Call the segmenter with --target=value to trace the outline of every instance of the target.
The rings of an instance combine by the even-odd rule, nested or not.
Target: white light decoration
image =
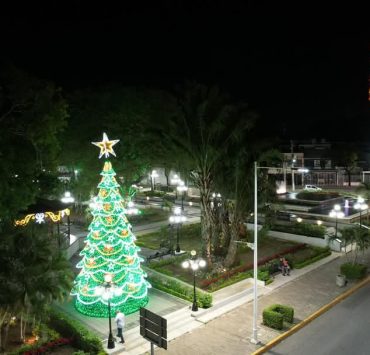
[[[116,156],[115,151],[114,153],[113,147],[115,144],[119,142],[119,140],[109,140],[107,135],[105,134],[107,133],[103,133],[103,140],[99,142],[90,142],[94,145],[98,146],[100,149],[100,153],[99,158],[101,158],[104,154],[106,159],[107,158],[109,157],[109,154],[113,154],[111,155]]]
[[[41,224],[41,223],[45,223],[45,214],[43,213],[36,213],[35,215],[35,219],[36,223]]]

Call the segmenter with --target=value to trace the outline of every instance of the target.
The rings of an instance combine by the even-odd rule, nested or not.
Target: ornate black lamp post
[[[171,215],[169,219],[170,224],[172,225],[176,225],[177,227],[177,243],[175,251],[178,253],[182,250],[181,249],[179,243],[179,237],[180,231],[179,233],[180,228],[187,218],[181,214],[181,208],[177,207],[176,207],[174,211],[174,215]]]
[[[200,258],[196,258],[196,251],[192,249],[191,254],[191,259],[187,260],[186,260],[182,263],[182,267],[186,269],[190,267],[193,273],[193,298],[192,311],[198,311],[197,301],[196,296],[196,285],[195,287],[196,281],[196,271],[200,268],[202,268],[206,266],[206,261]]]
[[[107,348],[111,349],[115,348],[114,338],[113,338],[111,322],[111,310],[110,299],[114,296],[118,296],[122,294],[122,289],[116,286],[115,285],[112,281],[112,275],[110,274],[105,274],[104,278],[104,282],[102,286],[98,286],[95,290],[95,294],[101,297],[103,301],[107,302],[108,309],[109,323],[109,332]]]
[[[357,203],[354,206],[354,208],[360,212],[360,228],[362,225],[362,211],[368,209],[368,205],[366,204],[364,199],[362,197],[358,197],[357,199]]]
[[[180,181],[177,187],[177,191],[181,192],[181,210],[184,211],[184,199],[185,193],[188,189],[188,188],[183,181],[180,180]]]
[[[341,210],[341,209],[340,205],[336,204],[335,206],[334,204],[334,208],[329,214],[330,217],[335,218],[335,238],[337,238],[338,222],[338,218],[342,218],[344,217],[344,213]]]

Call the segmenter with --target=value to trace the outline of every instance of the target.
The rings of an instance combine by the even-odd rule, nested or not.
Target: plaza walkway
[[[190,303],[157,290],[151,290],[149,294],[150,302],[146,308],[166,318],[168,325],[168,350],[155,348],[155,354],[180,355],[210,355],[222,353],[230,355],[243,355],[251,354],[262,345],[277,337],[281,332],[273,330],[262,325],[262,309],[274,303],[278,303],[290,305],[295,308],[295,323],[298,323],[329,302],[352,287],[354,283],[349,283],[344,287],[337,287],[335,280],[341,263],[345,262],[343,254],[334,253],[330,256],[300,270],[292,270],[291,276],[276,275],[273,283],[267,286],[259,285],[258,290],[258,337],[261,342],[258,346],[251,344],[250,339],[252,331],[253,309],[253,287],[252,280],[248,279],[218,291],[214,293],[214,306],[209,309],[192,312]],[[125,331],[126,345],[116,343],[115,349],[105,351],[110,354],[126,354],[130,355],[149,354],[150,348],[150,343],[140,336],[138,313],[128,316]],[[66,303],[59,306],[72,316],[77,318],[101,337],[106,347],[108,332],[108,320],[86,317],[75,312],[71,303]],[[368,252],[361,261],[370,265]]]

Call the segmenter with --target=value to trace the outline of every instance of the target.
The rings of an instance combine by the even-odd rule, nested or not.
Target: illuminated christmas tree
[[[76,297],[75,306],[80,313],[96,317],[108,317],[108,300],[100,296],[97,290],[101,290],[107,276],[111,279],[116,292],[112,294],[110,299],[111,315],[118,309],[127,314],[133,313],[148,303],[147,289],[152,286],[146,281],[146,275],[140,265],[143,259],[138,256],[139,247],[134,244],[136,239],[131,230],[131,226],[125,215],[126,211],[124,201],[120,193],[119,188],[111,162],[106,161],[103,168],[101,181],[98,186],[99,191],[92,211],[93,219],[90,225],[84,248],[80,254],[83,258],[76,266],[82,269],[76,279],[71,294]],[[104,155],[107,159],[110,154],[116,156],[112,148],[119,140],[110,141],[104,132],[102,142],[94,142],[100,149],[100,157]]]

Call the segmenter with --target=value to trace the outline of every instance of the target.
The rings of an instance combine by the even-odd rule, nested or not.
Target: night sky
[[[348,4],[323,7],[322,2],[292,2],[260,1],[189,1],[169,0],[148,2],[134,1],[101,2],[95,6],[86,1],[63,2],[50,1],[41,6],[32,2],[16,3],[0,9],[1,51],[3,58],[40,77],[51,79],[68,91],[78,88],[90,87],[111,82],[119,82],[126,85],[144,85],[168,89],[191,78],[209,84],[217,84],[238,100],[246,101],[261,114],[261,127],[287,138],[315,138],[342,139],[350,137],[370,139],[370,120],[368,94],[368,79],[370,71],[370,35],[367,9]],[[124,2],[118,6],[113,4]]]

